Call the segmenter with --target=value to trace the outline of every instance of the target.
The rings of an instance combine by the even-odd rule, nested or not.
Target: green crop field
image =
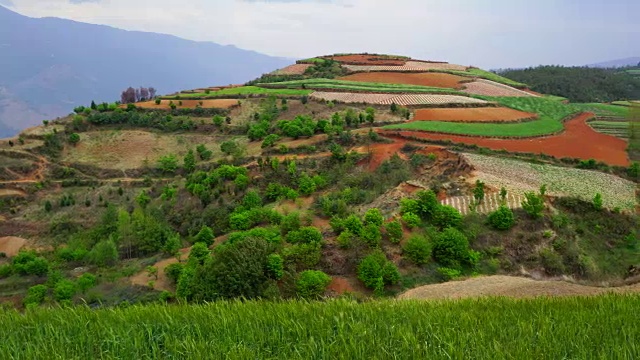
[[[519,110],[539,114],[539,119],[534,121],[519,123],[500,124],[486,123],[469,123],[433,121],[417,121],[404,124],[387,126],[386,129],[417,130],[463,135],[506,137],[525,137],[546,135],[563,130],[562,120],[571,114],[581,111],[575,107],[545,98],[533,97],[479,97],[489,101],[494,101],[504,106]]]
[[[528,300],[515,300],[504,298],[433,302],[411,301],[377,301],[362,303],[345,300],[323,302],[220,302],[197,306],[178,306],[155,305],[93,310],[88,308],[31,309],[24,314],[13,311],[0,311],[1,359],[164,358],[235,359],[417,359],[640,359],[640,329],[636,321],[640,295],[607,295],[597,297],[543,298]]]
[[[461,92],[446,88],[432,87],[415,85],[393,84],[377,83],[350,81],[330,79],[318,78],[314,79],[297,80],[265,84],[259,84],[257,85],[272,88],[300,89],[304,87],[305,89],[328,90],[363,91],[393,93],[426,93],[449,94],[457,94],[466,95]]]
[[[479,77],[507,85],[519,88],[523,88],[527,87],[527,85],[504,77],[489,71],[474,68],[470,68],[465,71],[437,71],[440,72],[445,72],[457,75],[475,77]]]
[[[627,74],[628,73],[632,75],[635,75],[640,76],[640,69],[635,69],[631,70],[627,70]]]
[[[574,106],[579,108],[584,111],[592,112],[599,116],[614,116],[624,118],[628,116],[629,112],[629,108],[623,106],[606,104],[596,103],[579,103],[577,104],[571,104]]]
[[[310,90],[282,89],[270,89],[253,86],[241,86],[243,87],[229,88],[211,92],[208,94],[204,93],[180,94],[180,98],[190,99],[197,98],[208,98],[239,95],[263,95],[300,96],[307,95],[314,92]],[[165,99],[175,99],[177,96],[169,96],[161,98]]]
[[[615,101],[610,104],[615,105],[628,107],[633,106],[640,106],[640,101]]]

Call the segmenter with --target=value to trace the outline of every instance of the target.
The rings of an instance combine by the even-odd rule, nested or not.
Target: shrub
[[[488,217],[488,224],[493,228],[497,230],[508,230],[512,228],[515,224],[515,217],[512,210],[506,206],[502,205],[495,211],[491,213]]]
[[[408,198],[402,198],[400,202],[400,210],[401,214],[411,213],[416,214],[420,211],[420,206],[417,200]]]
[[[29,306],[40,305],[44,300],[47,293],[47,287],[44,285],[36,285],[29,288],[26,296],[23,302],[25,306]]]
[[[312,194],[316,191],[316,183],[314,182],[312,178],[305,174],[300,177],[299,182],[299,187],[298,189],[301,194],[305,196],[308,196]]]
[[[175,155],[166,155],[161,157],[158,161],[158,169],[165,173],[175,173],[178,167],[178,161]]]
[[[424,220],[431,220],[435,214],[437,210],[441,207],[440,203],[437,198],[437,195],[431,190],[422,190],[417,192],[418,211],[417,215],[418,215]]]
[[[319,243],[323,240],[322,234],[317,228],[313,227],[304,227],[297,230],[291,231],[287,234],[286,241],[291,244],[304,243],[306,244],[311,243]]]
[[[452,207],[447,205],[438,206],[433,214],[432,223],[439,228],[442,229],[450,227],[459,227],[462,221],[462,216],[458,210]]]
[[[390,222],[385,225],[386,232],[388,236],[390,241],[395,244],[399,244],[403,237],[403,232],[402,225],[399,221],[395,220]]]
[[[188,257],[188,264],[196,264],[203,265],[210,257],[211,253],[206,243],[200,242],[196,242],[192,247]]]
[[[268,275],[272,278],[276,280],[280,280],[284,275],[284,260],[280,255],[276,254],[270,254],[267,259],[267,265]]]
[[[444,266],[454,268],[459,267],[461,263],[466,263],[473,266],[473,260],[470,256],[469,244],[465,235],[456,229],[452,228],[448,228],[436,236],[433,242],[432,253],[434,259]]]
[[[412,228],[420,226],[421,222],[421,220],[419,216],[414,213],[410,212],[409,212],[402,214],[402,219],[409,228]]]
[[[431,246],[428,240],[423,236],[412,236],[407,242],[407,243],[403,248],[403,254],[416,265],[422,265],[427,264],[431,256]]]
[[[461,276],[461,271],[459,270],[445,267],[441,267],[437,269],[437,271],[443,279],[443,280],[447,281],[452,280]]]
[[[261,146],[261,148],[269,148],[273,146],[276,142],[280,140],[280,136],[276,134],[270,134],[265,137]]]
[[[320,298],[325,292],[327,287],[331,281],[331,277],[321,271],[312,270],[308,270],[301,273],[296,283],[296,293],[303,298],[312,299]]]
[[[174,263],[167,266],[164,270],[164,271],[166,275],[172,282],[172,283],[177,284],[177,283],[184,268],[184,264],[177,262],[179,263]]]
[[[56,285],[54,289],[54,298],[58,301],[62,301],[69,300],[75,295],[76,291],[76,285],[73,281],[67,280],[60,280]]]
[[[539,254],[542,266],[543,266],[546,273],[553,276],[556,275],[560,275],[565,272],[565,268],[562,260],[562,256],[553,250],[548,248],[541,250]]]
[[[522,203],[522,208],[526,211],[528,215],[535,219],[540,218],[544,209],[544,199],[543,195],[539,195],[533,192],[526,192],[525,195],[525,199]]]
[[[13,271],[13,267],[9,264],[4,264],[6,265],[0,265],[0,279],[6,278],[12,275]]]
[[[370,247],[374,248],[379,247],[382,237],[380,226],[375,224],[371,223],[366,225],[363,230],[361,234],[362,240]]]
[[[317,265],[321,257],[321,244],[316,242],[317,243],[297,244],[283,249],[282,255],[286,263],[295,266],[298,270],[311,268]]]
[[[361,235],[364,228],[364,226],[361,220],[358,216],[352,214],[352,215],[348,216],[342,223],[342,226],[347,230],[348,230],[355,235],[359,236]]]
[[[43,276],[47,274],[49,270],[49,265],[46,259],[37,256],[34,252],[28,251],[20,251],[18,255],[14,257],[12,262],[15,272],[22,275],[32,275]]]
[[[355,240],[356,236],[348,230],[344,230],[337,238],[337,242],[340,248],[346,249],[351,247],[354,240]]]
[[[378,250],[364,258],[358,266],[358,278],[363,282],[366,287],[373,289],[378,293],[381,293],[384,289],[384,285],[391,285],[396,283],[399,279],[399,275],[394,264],[387,260],[384,254]]]
[[[90,273],[84,273],[76,281],[78,289],[83,293],[84,293],[91,288],[92,288],[97,284],[97,280],[96,276]]]
[[[377,208],[369,208],[365,214],[364,219],[364,224],[367,225],[371,224],[375,225],[379,227],[382,226],[383,222],[384,222],[384,218],[381,211]]]
[[[88,262],[94,265],[101,267],[110,266],[115,265],[118,259],[118,253],[117,248],[115,244],[112,240],[103,240],[94,245],[91,251],[87,254],[87,258]]]
[[[80,135],[76,133],[71,133],[68,138],[68,142],[73,145],[76,145],[80,140]]]
[[[593,205],[595,210],[600,211],[603,209],[603,202],[602,195],[599,193],[598,193],[594,196],[593,201]]]

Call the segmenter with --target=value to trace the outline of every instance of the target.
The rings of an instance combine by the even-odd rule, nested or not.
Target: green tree
[[[286,239],[288,243],[294,244],[301,243],[320,243],[323,238],[322,233],[316,228],[311,226],[309,227],[303,227],[298,230],[290,231],[287,235]]]
[[[384,218],[380,209],[376,208],[371,208],[366,211],[364,218],[364,224],[367,225],[371,224],[375,225],[379,227],[382,226],[383,222],[384,222]]]
[[[267,263],[268,275],[272,278],[276,280],[280,280],[284,275],[284,259],[278,254],[270,254],[267,259]]]
[[[506,205],[507,192],[506,188],[502,187],[500,191],[500,195],[501,203],[502,205]]]
[[[437,227],[441,229],[452,227],[459,227],[462,222],[462,216],[458,210],[450,206],[446,205],[439,205],[436,209],[433,215],[432,223]]]
[[[298,189],[301,194],[305,196],[308,196],[312,194],[316,191],[316,184],[311,177],[310,177],[306,174],[304,174],[300,177],[299,182],[299,187]]]
[[[145,209],[150,202],[151,202],[151,198],[147,193],[146,191],[142,190],[138,196],[136,197],[136,201],[141,208]]]
[[[362,240],[369,246],[373,248],[379,247],[382,237],[380,226],[371,223],[365,226],[361,234]]]
[[[36,285],[29,288],[26,296],[23,301],[25,306],[36,306],[41,304],[44,302],[48,288],[44,285]]]
[[[485,185],[482,181],[478,180],[476,180],[476,182],[475,186],[473,190],[473,194],[476,204],[481,204],[484,199],[485,193]]]
[[[196,242],[192,247],[188,258],[188,262],[190,266],[197,265],[201,265],[205,264],[210,257],[211,253],[209,249],[207,244],[203,242]]]
[[[357,269],[358,279],[362,281],[366,287],[373,289],[379,294],[381,294],[385,285],[392,285],[399,281],[399,274],[394,264],[387,260],[385,255],[379,250],[377,250],[364,258],[359,264]]]
[[[76,133],[71,133],[68,138],[68,142],[73,145],[76,145],[80,140],[80,135]]]
[[[300,297],[308,299],[318,299],[323,295],[327,287],[331,281],[331,277],[321,271],[311,270],[301,272],[296,282],[296,292]]]
[[[515,224],[515,217],[512,210],[505,205],[501,205],[497,210],[488,215],[488,222],[491,227],[497,230],[508,230],[512,228]]]
[[[231,155],[235,153],[238,149],[238,144],[234,141],[224,141],[220,146],[221,151],[225,154],[227,155]]]
[[[88,262],[92,264],[100,267],[113,266],[117,261],[119,257],[117,248],[114,242],[111,239],[98,242],[91,250],[87,255]]]
[[[421,222],[421,220],[419,216],[411,212],[407,212],[402,215],[402,219],[409,228],[414,228],[420,226]]]
[[[342,231],[336,240],[340,248],[346,249],[351,247],[356,237],[355,235],[348,230]]]
[[[417,265],[423,265],[429,262],[431,255],[431,245],[425,236],[411,236],[403,248],[403,254],[410,260]]]
[[[158,169],[165,173],[175,173],[178,167],[178,161],[175,155],[169,154],[171,155],[166,155],[161,157],[158,161]]]
[[[177,256],[182,246],[182,242],[179,234],[178,233],[174,233],[168,237],[163,248],[163,251],[168,255],[173,256]]]
[[[67,280],[60,280],[56,285],[54,289],[54,298],[58,301],[63,301],[70,300],[75,294],[77,290],[76,285],[73,281]]]
[[[97,285],[97,280],[96,276],[90,273],[84,273],[78,278],[76,282],[77,284],[78,290],[83,293]]]
[[[598,193],[594,196],[593,201],[593,205],[595,210],[600,211],[603,209],[603,202],[602,195],[599,193]]]
[[[470,250],[468,240],[465,235],[458,230],[453,228],[448,228],[434,238],[432,249],[432,254],[435,260],[446,267],[453,268],[457,268],[462,264],[475,265],[476,260]]]
[[[195,155],[193,151],[194,150],[189,150],[187,154],[185,156],[183,160],[183,167],[185,171],[185,173],[190,174],[194,172],[196,168],[196,162]]]
[[[395,220],[390,222],[385,225],[386,232],[388,236],[390,241],[395,244],[399,244],[403,237],[403,232],[402,225],[399,220]]]
[[[526,192],[524,195],[526,199],[522,203],[522,207],[529,216],[535,219],[542,217],[542,213],[544,209],[544,197],[533,192]]]
[[[209,227],[205,225],[203,225],[198,233],[194,238],[194,243],[203,243],[207,245],[205,246],[209,246],[213,245],[213,244],[215,237],[213,230]]]
[[[342,225],[345,229],[358,236],[360,236],[361,235],[364,228],[364,226],[360,218],[356,215],[353,214],[349,216],[342,222]]]
[[[440,206],[437,196],[432,190],[422,190],[417,192],[417,199],[419,210],[417,214],[424,220],[428,221],[432,219],[435,213]]]
[[[164,271],[166,275],[172,282],[172,283],[177,284],[178,280],[179,280],[181,275],[184,268],[184,264],[177,262],[179,263],[174,263],[167,266]]]
[[[213,154],[211,150],[208,150],[204,144],[200,144],[196,147],[196,151],[198,154],[199,158],[203,161],[205,161],[210,160]]]

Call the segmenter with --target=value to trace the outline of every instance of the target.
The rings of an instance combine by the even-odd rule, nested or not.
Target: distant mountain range
[[[588,67],[605,68],[625,67],[630,66],[640,66],[640,57],[631,57],[629,58],[613,60],[594,64],[587,65]]]
[[[76,106],[89,104],[93,99],[97,102],[118,100],[121,91],[130,86],[154,86],[160,94],[205,86],[241,83],[291,63],[289,59],[279,58],[209,42],[195,42],[169,35],[122,30],[106,26],[89,24],[56,18],[29,18],[0,6],[0,138],[14,135],[20,130],[39,123],[44,119],[49,119],[68,114]]]

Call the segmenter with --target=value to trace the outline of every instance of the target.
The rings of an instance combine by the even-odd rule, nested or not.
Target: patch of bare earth
[[[27,242],[25,239],[17,237],[10,236],[8,237],[4,237],[0,238],[0,253],[5,253],[8,257],[12,257],[17,255],[18,253]]]
[[[157,278],[154,276],[149,276],[149,274],[146,270],[139,273],[130,278],[130,280],[133,285],[148,286],[150,282],[154,282],[154,289],[161,291],[165,290],[168,291],[172,291],[174,286],[172,285],[171,280],[166,276],[165,270],[170,264],[178,263],[178,257],[172,257],[160,261],[153,265],[158,270],[157,274]],[[186,258],[192,248],[188,247],[180,250],[181,255],[180,258]]]
[[[408,291],[398,296],[402,299],[453,299],[500,296],[516,298],[551,297],[564,296],[590,296],[612,292],[619,293],[631,293],[640,292],[640,284],[620,287],[598,287],[581,285],[564,281],[546,280],[542,281],[519,277],[501,276],[490,276],[486,277],[478,277],[460,281],[455,281],[439,284],[422,286]]]

